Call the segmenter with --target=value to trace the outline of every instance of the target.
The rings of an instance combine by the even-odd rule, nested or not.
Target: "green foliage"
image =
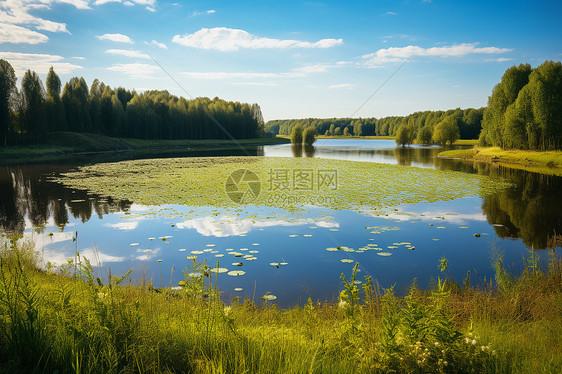
[[[15,85],[16,80],[13,69],[7,61],[1,59],[0,66],[0,129],[0,146],[22,142],[38,141],[49,131],[68,131],[82,133],[91,133],[122,138],[159,139],[240,139],[259,138],[265,136],[262,112],[258,104],[245,104],[237,102],[229,102],[219,99],[199,98],[188,100],[171,95],[166,91],[147,91],[141,94],[120,87],[115,90],[96,79],[89,90],[84,78],[73,77],[65,84],[61,95],[61,81],[52,66],[47,76],[47,94],[43,88],[41,81],[35,72],[27,71],[22,80],[22,94],[18,97]]]
[[[8,142],[8,138],[10,129],[10,115],[16,105],[17,95],[16,83],[17,81],[13,67],[5,59],[0,59],[0,146],[6,146]]]
[[[452,145],[455,141],[459,139],[460,135],[459,130],[457,123],[457,119],[453,116],[448,116],[434,128],[433,139],[436,143],[439,143],[444,145],[448,142]]]
[[[413,143],[415,136],[415,134],[413,130],[414,129],[407,125],[401,125],[398,129],[395,140],[397,144],[403,147],[412,143]]]
[[[308,127],[304,130],[303,135],[303,141],[306,146],[311,146],[316,140],[316,131],[315,129],[311,127]]]
[[[545,61],[543,64],[532,70],[529,64],[510,67],[504,74],[500,83],[495,87],[489,99],[488,106],[484,115],[482,145],[491,145],[508,148],[546,150],[553,149],[560,149],[562,145],[562,66],[561,62]]]
[[[292,131],[291,134],[291,143],[294,144],[302,144],[303,142],[303,128],[300,126],[295,126]]]
[[[447,116],[453,115],[458,119],[457,124],[459,128],[461,139],[477,139],[480,133],[484,108],[476,109],[471,108],[463,109],[458,108],[445,111],[426,111],[413,113],[407,116],[396,116],[380,118],[361,118],[357,119],[347,118],[340,118],[318,119],[314,118],[302,119],[276,120],[268,121],[265,125],[265,131],[281,135],[290,135],[294,127],[299,125],[305,128],[312,127],[316,129],[317,133],[329,136],[341,136],[347,127],[347,133],[354,136],[395,136],[402,125],[408,125],[415,135],[419,133],[420,129],[427,125],[432,129]]]
[[[416,139],[419,144],[427,145],[431,145],[433,135],[433,131],[431,127],[429,126],[425,126],[421,128],[420,128],[417,134],[417,138]]]

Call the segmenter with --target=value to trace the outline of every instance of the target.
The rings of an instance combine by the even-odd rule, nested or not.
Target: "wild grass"
[[[496,279],[474,284],[468,278],[461,286],[446,276],[446,262],[442,263],[443,279],[439,278],[432,290],[419,290],[414,282],[407,297],[397,297],[391,289],[383,290],[368,276],[360,286],[355,266],[352,274],[342,275],[342,290],[338,304],[309,302],[305,305],[281,310],[269,302],[237,301],[223,302],[220,297],[221,274],[216,278],[207,265],[195,261],[187,266],[181,289],[154,289],[149,282],[142,285],[132,285],[125,276],[115,276],[108,270],[103,277],[81,256],[58,269],[47,271],[39,267],[32,243],[14,239],[0,244],[0,372],[83,373],[173,373],[399,373],[533,373],[560,372],[562,368],[562,264],[553,256],[548,270],[540,271],[535,256],[529,256],[528,267],[519,278],[506,272],[500,257],[496,261]]]

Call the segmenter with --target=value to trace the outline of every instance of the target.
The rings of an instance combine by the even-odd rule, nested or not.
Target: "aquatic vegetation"
[[[246,274],[246,272],[241,270],[232,270],[234,271],[229,271],[228,270],[227,275],[232,276],[241,276]]]
[[[265,300],[270,301],[277,299],[277,296],[270,294],[265,294],[267,295],[263,295],[261,298]]]
[[[351,209],[382,214],[385,209],[401,204],[416,203],[422,201],[433,202],[487,194],[509,186],[506,182],[475,174],[373,163],[313,158],[224,157],[152,159],[99,164],[81,167],[76,171],[65,173],[57,177],[57,181],[75,189],[84,189],[96,194],[134,202],[145,205],[157,205],[174,203],[197,207],[201,206],[234,207],[240,206],[228,198],[224,191],[224,183],[233,171],[244,168],[251,170],[259,177],[263,185],[260,194],[253,204],[257,206],[267,206],[295,210],[303,209],[304,204],[298,201],[315,201],[314,205],[336,209]],[[270,170],[290,169],[337,170],[337,186],[325,186],[321,190],[297,191],[300,198],[290,203],[273,198],[272,193],[266,187]],[[313,200],[320,193],[324,198]],[[330,228],[332,232],[338,228]]]
[[[340,262],[345,263],[353,263],[354,261],[350,259],[341,259]]]

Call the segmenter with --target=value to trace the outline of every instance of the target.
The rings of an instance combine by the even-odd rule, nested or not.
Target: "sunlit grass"
[[[469,149],[451,150],[440,152],[437,156],[471,160],[497,163],[508,167],[546,174],[562,176],[562,151],[543,151],[503,150],[498,147],[488,147],[484,148],[476,147]]]

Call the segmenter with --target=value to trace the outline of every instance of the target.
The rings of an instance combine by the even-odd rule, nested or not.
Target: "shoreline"
[[[442,151],[437,156],[438,158],[455,159],[472,162],[481,162],[539,173],[558,176],[562,176],[562,151],[543,151],[509,150],[504,150],[498,147],[474,147],[476,148]]]
[[[196,152],[237,148],[241,145],[243,149],[264,145],[289,143],[287,139],[279,138],[256,138],[231,140],[223,139],[209,139],[155,140],[124,138],[114,138],[92,134],[64,132],[51,134],[44,142],[22,146],[12,146],[0,148],[0,164],[4,165],[32,163],[38,162],[62,160],[85,155],[99,155],[116,153],[134,153],[145,154],[150,153],[159,154],[169,152]]]

